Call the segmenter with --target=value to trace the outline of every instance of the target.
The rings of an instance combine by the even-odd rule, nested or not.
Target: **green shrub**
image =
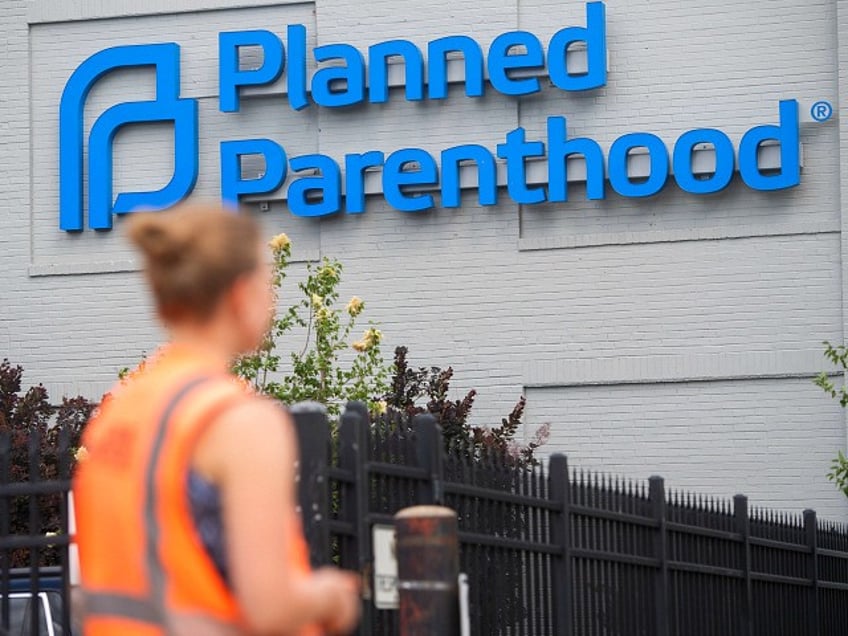
[[[826,476],[848,497],[848,460],[840,449],[837,456],[833,459],[830,472]],[[840,387],[837,387],[826,372],[821,372],[814,380],[815,384],[821,388],[833,398],[838,399],[840,404],[844,409],[848,404],[848,393],[844,384]],[[825,340],[825,357],[833,364],[841,368],[844,376],[845,371],[848,366],[848,349],[844,345],[834,346],[829,342]]]
[[[382,333],[372,323],[356,341],[351,341],[357,324],[365,308],[365,302],[354,295],[342,309],[337,305],[343,266],[337,260],[324,258],[319,264],[307,264],[307,278],[297,286],[300,292],[297,301],[275,316],[271,329],[259,350],[237,361],[233,371],[252,384],[254,389],[289,404],[305,400],[313,400],[325,404],[331,416],[336,418],[347,401],[356,400],[366,402],[373,411],[381,409],[375,398],[385,392],[388,372],[380,351]],[[270,241],[274,256],[273,288],[277,299],[286,276],[291,252],[290,240],[282,233]],[[277,380],[283,357],[287,356],[292,370]],[[293,341],[298,327],[303,335],[301,341]]]

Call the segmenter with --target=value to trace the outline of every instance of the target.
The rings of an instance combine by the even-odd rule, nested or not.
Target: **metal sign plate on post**
[[[391,525],[374,525],[372,531],[374,563],[374,604],[379,609],[398,609],[399,605],[398,582],[398,567],[395,549],[395,528]]]

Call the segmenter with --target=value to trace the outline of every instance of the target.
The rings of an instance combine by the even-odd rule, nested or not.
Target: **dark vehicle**
[[[37,592],[33,593],[31,586],[30,570],[26,568],[11,569],[8,600],[0,597],[0,617],[8,610],[8,632],[4,628],[5,621],[0,620],[0,636],[71,636],[70,630],[64,630],[62,625],[63,585],[60,569],[48,567],[39,569]],[[33,614],[37,614],[37,631],[32,630]]]

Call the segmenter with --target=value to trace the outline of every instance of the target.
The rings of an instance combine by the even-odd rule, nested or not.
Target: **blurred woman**
[[[130,380],[117,387],[86,428],[83,442],[89,455],[79,466],[74,485],[86,636],[153,636],[308,635],[349,633],[358,619],[358,579],[352,574],[326,568],[311,573],[295,501],[296,440],[289,416],[273,402],[249,393],[228,371],[234,357],[257,348],[269,327],[272,309],[271,272],[257,226],[250,217],[213,206],[192,206],[165,212],[133,214],[128,221],[130,239],[141,250],[155,305],[171,339]]]

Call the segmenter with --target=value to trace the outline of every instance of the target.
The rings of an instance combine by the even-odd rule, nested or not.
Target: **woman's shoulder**
[[[218,481],[217,477],[222,471],[241,470],[251,472],[262,472],[263,467],[275,466],[278,471],[281,464],[294,461],[297,455],[297,445],[296,436],[288,414],[278,403],[258,395],[251,395],[218,414],[209,424],[195,452],[195,465],[205,474]]]
[[[291,422],[291,416],[288,410],[281,403],[263,395],[251,392],[243,392],[237,386],[235,390],[241,399],[234,401],[230,407],[221,411],[215,419],[216,428],[228,429],[243,434],[249,432],[260,432],[269,428],[287,427]]]

